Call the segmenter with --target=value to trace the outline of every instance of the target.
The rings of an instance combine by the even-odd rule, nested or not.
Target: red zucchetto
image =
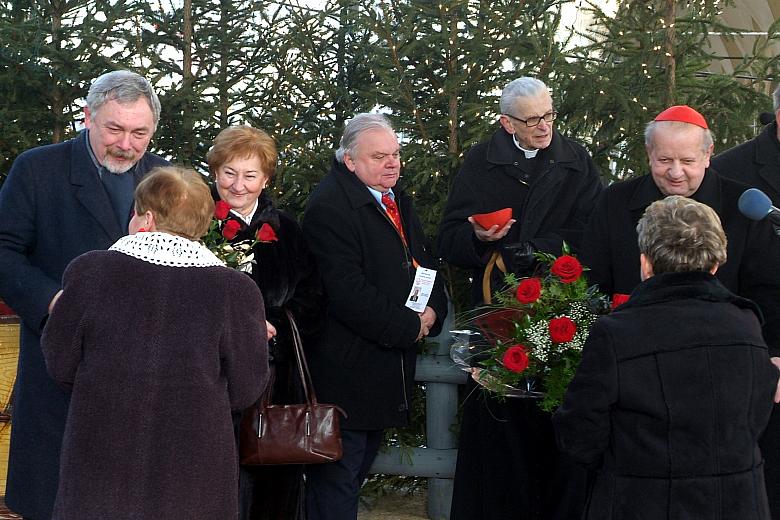
[[[666,109],[657,115],[654,121],[674,121],[683,122],[695,125],[705,129],[709,129],[707,123],[704,117],[696,110],[686,105],[677,105]]]

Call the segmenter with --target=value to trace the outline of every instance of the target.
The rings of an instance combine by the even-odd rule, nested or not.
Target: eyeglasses
[[[534,127],[540,124],[542,119],[546,122],[551,122],[556,119],[558,114],[557,111],[553,111],[546,113],[540,117],[538,116],[529,118],[525,120],[514,116],[509,114],[502,114],[508,117],[514,119],[523,123],[528,127]]]

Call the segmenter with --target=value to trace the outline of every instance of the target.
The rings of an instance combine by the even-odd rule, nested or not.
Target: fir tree
[[[607,14],[593,2],[588,9],[595,21],[584,35],[591,43],[571,52],[577,59],[569,64],[567,74],[559,76],[562,122],[570,134],[590,143],[595,160],[610,179],[620,179],[647,173],[647,163],[643,136],[645,124],[669,105],[688,104],[703,113],[721,146],[742,141],[750,137],[753,122],[767,100],[751,83],[728,76],[705,72],[713,57],[707,51],[707,37],[714,27],[719,27],[720,2],[708,0],[681,2],[670,0],[626,0],[620,3],[614,17]]]
[[[72,0],[68,1],[44,2],[14,1],[0,3],[0,96],[5,101],[0,107],[0,130],[3,136],[0,146],[0,172],[6,172],[14,158],[25,149],[41,144],[64,141],[77,131],[76,121],[80,119],[81,107],[75,102],[84,97],[91,81],[101,74],[121,65],[113,59],[123,46],[126,36],[124,29],[134,10],[131,2],[120,0],[109,1]]]

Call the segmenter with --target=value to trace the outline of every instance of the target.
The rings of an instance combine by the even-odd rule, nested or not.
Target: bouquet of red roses
[[[204,245],[229,267],[246,272],[251,273],[255,262],[252,250],[258,242],[269,242],[277,240],[274,230],[268,223],[263,224],[253,239],[242,240],[237,242],[230,242],[236,237],[242,226],[240,222],[234,218],[230,218],[230,205],[221,200],[216,202],[214,215],[206,235],[201,239]]]
[[[460,366],[469,371],[478,383],[502,396],[538,398],[541,409],[552,411],[560,405],[581,358],[581,351],[591,326],[599,315],[608,312],[609,306],[607,299],[593,286],[589,286],[583,274],[585,269],[564,244],[563,254],[559,257],[537,251],[538,268],[534,276],[520,279],[512,274],[505,275],[506,289],[495,294],[495,304],[479,308],[465,316],[455,333],[456,341],[452,348],[452,357]]]

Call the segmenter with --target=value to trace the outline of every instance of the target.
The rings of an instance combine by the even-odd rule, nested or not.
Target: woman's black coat
[[[232,213],[227,218],[240,223],[239,232],[231,242],[253,240],[262,226],[267,223],[273,230],[277,240],[257,243],[253,249],[255,264],[250,274],[262,293],[266,308],[266,318],[277,330],[277,336],[269,344],[269,358],[274,377],[272,402],[278,404],[300,403],[305,400],[293,351],[292,333],[284,310],[291,311],[301,332],[303,343],[311,342],[323,323],[323,296],[314,262],[297,221],[290,215],[276,208],[266,194],[262,193],[258,200],[258,207],[249,225]],[[304,518],[302,465],[284,465],[280,466],[241,466],[240,483],[241,520],[257,520],[282,518],[293,520]],[[219,200],[217,190],[212,187],[212,195]]]
[[[292,339],[284,310],[288,308],[292,312],[305,340],[317,331],[322,324],[324,314],[322,310],[323,296],[314,261],[304,239],[300,226],[294,217],[276,208],[266,194],[262,193],[258,200],[258,206],[249,226],[232,213],[228,216],[228,220],[235,220],[241,226],[232,243],[254,239],[259,229],[266,223],[274,230],[277,240],[257,243],[253,249],[255,264],[250,275],[260,289],[264,299],[267,320],[277,328],[278,335],[270,347],[272,357],[277,360],[280,356],[286,360],[292,353]],[[211,189],[215,200],[220,200],[216,189]]]
[[[413,259],[424,267],[436,268],[427,248],[421,224],[413,208],[411,199],[398,185],[393,189],[403,222],[409,248],[404,246],[398,233],[380,205],[360,180],[342,164],[334,161],[331,171],[320,183],[310,197],[303,221],[303,230],[317,263],[327,300],[326,330],[317,343],[306,345],[307,356],[320,401],[339,404],[349,416],[341,422],[342,428],[368,430],[407,425],[412,395],[420,320],[418,314],[404,305],[412,287],[415,274]],[[437,335],[448,311],[440,272],[428,305],[436,311],[437,321],[429,335]]]
[[[628,302],[596,322],[585,345],[581,362],[563,405],[553,417],[560,449],[579,462],[598,468],[585,518],[590,520],[665,519],[769,519],[762,458],[757,442],[768,421],[778,378],[778,370],[771,364],[753,303],[730,293],[716,278],[706,272],[658,274],[636,288]]]

